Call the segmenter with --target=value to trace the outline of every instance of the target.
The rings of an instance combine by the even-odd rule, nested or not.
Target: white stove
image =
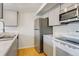
[[[79,56],[79,43],[74,42],[67,40],[63,38],[63,40],[60,38],[54,38],[53,43],[55,47],[55,53],[54,54],[58,56]]]

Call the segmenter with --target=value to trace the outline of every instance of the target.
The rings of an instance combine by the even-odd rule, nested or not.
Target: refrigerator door
[[[34,25],[34,30],[40,30],[40,26],[39,19],[36,19]]]
[[[35,47],[38,52],[42,52],[42,38],[39,30],[35,30]]]
[[[48,18],[43,18],[45,19],[41,19],[40,22],[40,31],[43,35],[46,34],[52,34],[52,30],[53,30],[52,26],[48,26],[49,24]]]

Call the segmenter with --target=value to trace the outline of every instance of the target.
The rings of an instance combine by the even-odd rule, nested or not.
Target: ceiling
[[[3,5],[4,7],[2,8],[6,9],[13,10],[21,12],[35,12],[41,7],[42,3],[4,3]]]

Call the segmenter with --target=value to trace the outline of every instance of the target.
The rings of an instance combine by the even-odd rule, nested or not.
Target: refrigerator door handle
[[[36,30],[40,30],[38,29],[33,29]]]

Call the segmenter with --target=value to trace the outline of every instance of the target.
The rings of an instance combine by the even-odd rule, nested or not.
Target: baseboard
[[[33,44],[33,46],[21,47],[17,49],[20,49],[29,48],[33,48],[34,46]]]

